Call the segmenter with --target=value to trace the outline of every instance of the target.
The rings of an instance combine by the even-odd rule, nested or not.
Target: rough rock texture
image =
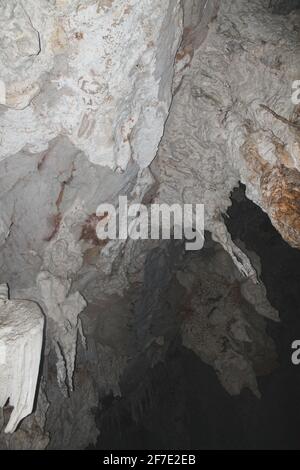
[[[171,84],[173,73],[173,59],[180,39],[181,27],[180,1],[153,2],[132,0],[104,1],[100,0],[52,1],[9,1],[3,0],[0,5],[1,19],[1,78],[8,88],[1,131],[1,160],[27,147],[31,153],[47,151],[50,141],[60,136],[65,136],[93,162],[114,168],[125,169],[132,158],[145,168],[154,157],[162,134],[171,99]]]
[[[203,256],[192,259],[187,258],[186,264],[177,274],[178,280],[190,291],[189,302],[184,309],[185,319],[182,326],[183,332],[183,345],[191,349],[206,363],[214,368],[222,385],[232,395],[237,395],[246,387],[259,397],[260,393],[257,384],[256,375],[262,375],[272,370],[276,363],[276,354],[272,340],[266,336],[264,320],[260,316],[279,322],[278,312],[271,307],[267,299],[264,286],[260,284],[254,284],[251,279],[244,280],[238,270],[232,268],[232,262],[227,254],[222,249],[212,245],[204,251]],[[253,261],[258,273],[260,272],[259,260],[251,253],[250,257]]]
[[[1,379],[0,386],[0,408],[4,407],[8,403],[13,408],[8,422],[5,428],[5,433],[11,433],[15,431],[20,421],[32,412],[36,390],[41,357],[43,337],[44,318],[38,305],[32,302],[24,300],[9,300],[8,293],[8,288],[5,284],[0,286],[0,375]]]
[[[177,55],[177,70],[175,96],[156,164],[160,182],[159,199],[164,202],[201,202],[205,204],[206,227],[232,256],[239,269],[249,275],[255,275],[248,261],[234,246],[224,226],[221,215],[230,204],[230,193],[240,180],[246,185],[248,197],[268,213],[273,223],[283,237],[295,247],[299,247],[299,178],[300,162],[299,111],[292,101],[292,85],[300,73],[299,13],[293,12],[288,16],[274,15],[269,1],[224,0],[220,2],[210,2],[210,23],[206,29],[206,35],[199,46],[197,30],[202,20],[186,28],[183,44],[188,43]],[[189,8],[199,6],[198,2],[188,1]]]
[[[79,313],[90,303],[95,302],[110,293],[122,293],[129,284],[128,271],[134,276],[143,266],[143,256],[136,267],[130,265],[132,248],[130,244],[115,242],[104,244],[97,239],[95,229],[98,221],[95,215],[98,205],[103,202],[117,203],[118,194],[128,195],[132,201],[141,201],[154,180],[146,168],[154,158],[161,138],[171,102],[174,58],[182,35],[182,10],[180,1],[93,1],[89,0],[63,1],[2,1],[0,3],[1,29],[0,38],[1,90],[5,90],[0,107],[1,136],[0,219],[1,273],[9,283],[13,297],[34,300],[41,306],[47,318],[46,342],[43,369],[46,393],[57,403],[53,410],[69,409],[83,426],[84,419],[76,416],[77,405],[84,395],[84,387],[71,399],[57,399],[55,374],[65,396],[73,391],[75,361],[78,333],[85,344]],[[94,366],[101,355],[104,390],[114,389],[118,394],[118,383],[124,361],[119,359],[112,347],[97,344],[97,351],[87,353]],[[78,430],[78,439],[74,438],[74,430],[63,430],[62,446],[86,447],[98,433],[93,427],[93,417],[86,411],[86,430]],[[18,432],[28,436],[22,447],[33,448],[37,437],[26,420]],[[86,378],[85,387],[91,390],[86,410],[98,405],[98,387]],[[53,436],[60,431],[58,421],[49,417],[49,423]],[[47,412],[41,391],[37,406]],[[4,442],[8,446],[20,445],[19,438]],[[120,260],[126,247],[126,262]],[[56,372],[53,377],[52,368],[56,362]],[[80,361],[86,364],[86,356]]]
[[[275,362],[273,344],[266,334],[264,317],[278,321],[278,315],[268,303],[263,285],[252,283],[259,278],[259,262],[240,245],[232,241],[222,218],[230,204],[230,193],[240,180],[246,185],[248,197],[267,212],[274,225],[291,245],[299,248],[299,173],[300,169],[299,110],[291,101],[292,82],[300,77],[299,13],[281,10],[281,2],[234,0],[50,0],[0,0],[0,143],[0,282],[9,282],[12,298],[38,302],[46,317],[46,331],[38,399],[33,415],[23,421],[11,437],[0,433],[0,448],[83,448],[96,441],[99,433],[95,419],[107,396],[119,397],[135,389],[129,406],[137,420],[148,392],[137,385],[142,373],[162,361],[171,345],[181,334],[184,344],[215,369],[221,383],[230,394],[237,394],[246,386],[259,396],[255,375],[272,371]],[[99,240],[96,235],[98,205],[107,202],[118,206],[118,195],[127,195],[130,203],[205,203],[205,228],[223,248],[214,245],[202,257],[185,256],[181,245],[158,241]],[[5,408],[0,424],[8,422]]]

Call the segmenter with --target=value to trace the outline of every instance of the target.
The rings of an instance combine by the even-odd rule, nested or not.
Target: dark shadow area
[[[143,372],[133,391],[119,399],[107,398],[98,414],[98,426],[101,431],[97,448],[102,449],[160,449],[164,450],[197,449],[300,449],[300,368],[291,364],[291,344],[296,339],[300,339],[300,252],[291,248],[274,229],[268,218],[259,207],[246,199],[243,186],[233,193],[233,204],[228,213],[229,217],[226,222],[234,240],[242,240],[248,250],[253,251],[260,256],[262,267],[262,279],[267,289],[269,301],[279,310],[282,322],[278,325],[268,321],[268,333],[275,341],[279,358],[279,365],[273,373],[257,380],[263,398],[257,399],[249,390],[244,390],[240,396],[232,397],[222,388],[213,369],[202,363],[195,354],[181,346],[179,341],[169,350],[165,362]]]
[[[300,0],[270,0],[270,4],[269,6],[275,14],[288,14],[292,11],[300,8]]]

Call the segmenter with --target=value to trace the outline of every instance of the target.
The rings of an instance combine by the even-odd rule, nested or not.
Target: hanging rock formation
[[[5,429],[5,433],[11,433],[15,431],[21,420],[32,412],[36,390],[41,357],[43,337],[44,318],[40,309],[35,303],[27,301],[15,300],[9,300],[8,293],[8,288],[5,284],[0,286],[0,375],[1,379],[0,386],[0,408],[9,403],[10,407],[13,407],[9,421]]]
[[[269,302],[260,278],[259,261],[240,244],[233,242],[224,222],[232,190],[243,182],[248,197],[266,212],[275,228],[292,247],[300,248],[299,204],[300,178],[300,108],[292,102],[292,83],[300,78],[299,11],[283,7],[281,1],[250,0],[0,0],[0,274],[2,283],[9,283],[12,300],[0,298],[0,406],[14,406],[8,426],[5,407],[0,420],[0,448],[49,448],[80,449],[96,442],[99,432],[95,418],[107,396],[119,397],[138,384],[143,372],[163,361],[176,338],[214,369],[222,386],[233,396],[248,388],[257,396],[261,395],[256,378],[264,367],[261,357],[267,362],[266,373],[272,372],[276,360],[273,343],[266,333],[266,319],[277,322],[280,316]],[[96,234],[98,205],[107,202],[117,207],[119,195],[128,196],[128,203],[204,204],[206,238],[213,237],[207,250],[195,257],[185,254],[182,245],[159,240],[99,240]],[[42,310],[46,320],[45,339],[35,412],[18,426],[19,422],[32,411],[41,353],[43,323]],[[141,409],[138,393],[131,409]],[[24,375],[14,375],[15,367],[22,367]]]

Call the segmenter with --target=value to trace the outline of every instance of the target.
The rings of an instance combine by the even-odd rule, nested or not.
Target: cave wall
[[[1,282],[9,284],[11,299],[30,299],[42,308],[46,320],[41,369],[35,413],[12,436],[0,434],[3,447],[46,447],[51,436],[45,428],[45,415],[49,408],[49,427],[54,446],[85,448],[97,435],[91,408],[98,405],[98,391],[118,393],[118,382],[125,360],[113,351],[114,345],[97,345],[97,351],[86,337],[93,328],[92,312],[106,309],[105,295],[122,295],[141,268],[143,261],[142,254],[133,255],[132,243],[121,242],[101,243],[96,236],[96,209],[103,201],[117,204],[119,195],[127,195],[132,202],[140,202],[155,181],[147,168],[155,156],[170,106],[174,58],[181,40],[183,15],[180,1],[60,1],[5,1],[0,2],[1,30],[0,38],[1,86],[0,118],[1,122],[0,173],[1,229]],[[74,379],[76,346],[83,371]],[[89,308],[84,333],[79,315],[88,304]],[[99,354],[102,362],[101,384],[96,384]],[[8,405],[3,413],[2,422],[6,424],[11,409]],[[80,422],[81,429],[76,429],[75,421]],[[86,409],[78,403],[86,400]],[[132,257],[136,266],[130,265]]]
[[[278,313],[270,304],[260,281],[260,260],[237,240],[233,241],[222,216],[231,205],[230,193],[242,180],[248,197],[264,210],[285,240],[299,249],[299,172],[300,168],[299,109],[291,101],[291,85],[300,75],[299,13],[291,6],[283,11],[279,2],[235,0],[186,1],[108,0],[44,0],[26,2],[1,0],[1,85],[5,85],[0,104],[0,266],[0,281],[9,285],[11,299],[26,299],[39,305],[45,317],[44,340],[34,413],[23,421],[14,434],[0,433],[1,448],[83,448],[97,441],[99,433],[99,413],[107,396],[117,399],[135,388],[145,372],[163,361],[176,338],[213,369],[226,392],[236,396],[246,387],[259,397],[257,378],[262,369],[270,372],[275,362],[274,345],[266,333],[265,318],[278,322]],[[104,243],[96,237],[96,209],[102,201],[117,205],[119,195],[126,195],[131,203],[205,203],[205,226],[213,247],[196,258],[185,254],[182,246],[154,241],[115,240]],[[131,412],[136,416],[145,391],[134,395]],[[12,408],[7,403],[0,415],[1,428],[6,425]]]

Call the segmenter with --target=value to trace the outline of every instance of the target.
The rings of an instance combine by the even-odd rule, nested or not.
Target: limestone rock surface
[[[8,289],[6,285],[0,285],[0,302],[0,408],[4,407],[8,403],[13,408],[8,422],[5,429],[5,433],[11,433],[15,431],[21,420],[32,412],[37,385],[43,339],[44,318],[38,305],[33,302],[17,300],[9,300],[8,295]]]

